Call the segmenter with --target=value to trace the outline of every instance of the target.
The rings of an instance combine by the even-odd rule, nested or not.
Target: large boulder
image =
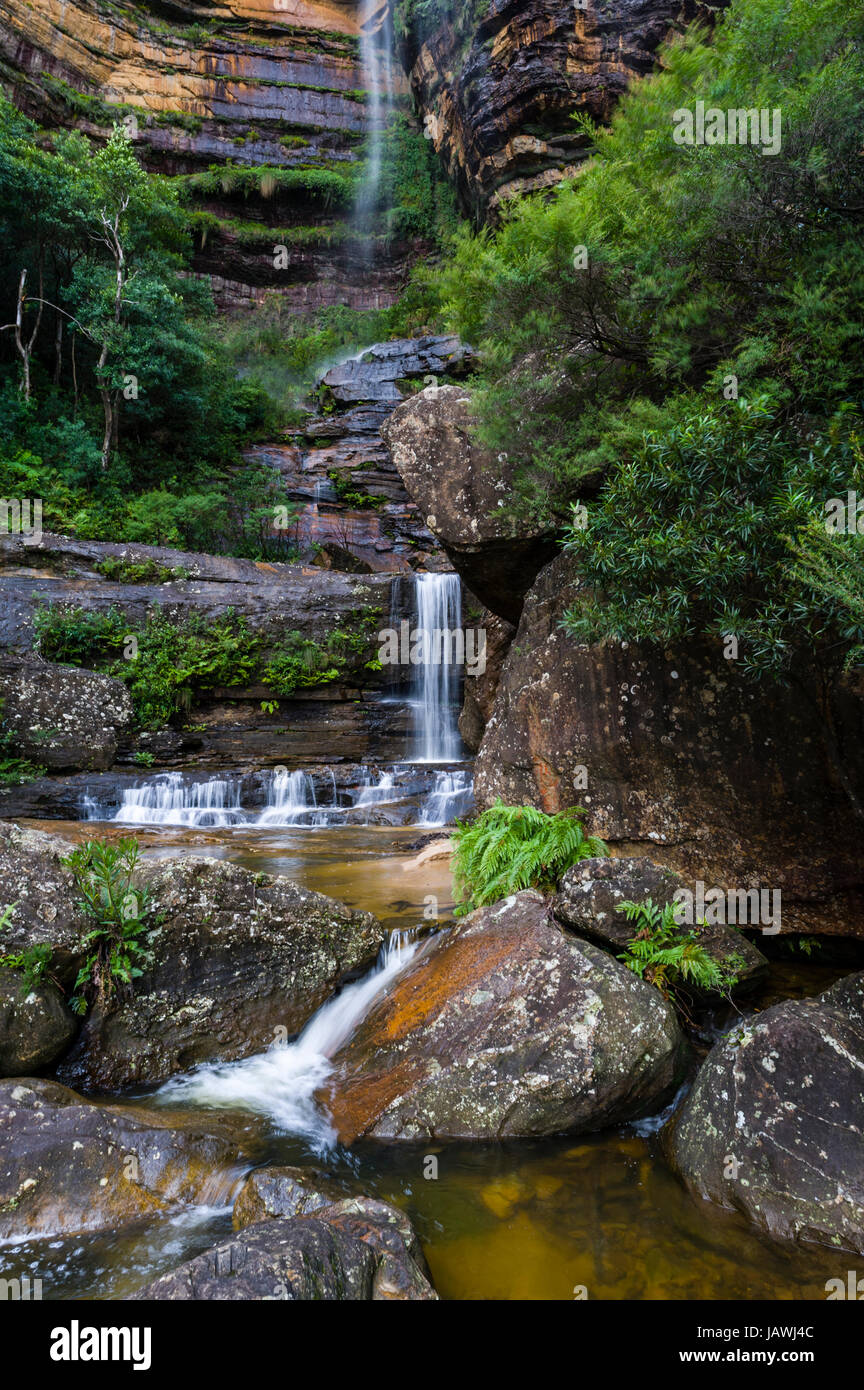
[[[550,918],[545,899],[528,890],[479,911],[428,942],[334,1058],[334,1071],[318,1098],[328,1106],[341,1139],[349,1144],[362,1135],[384,1139],[495,1139],[597,1130],[657,1111],[678,1078],[686,1050],[674,1013],[659,994],[604,951],[564,933]]]
[[[514,464],[503,454],[495,455],[472,439],[474,423],[470,395],[460,386],[431,386],[397,408],[382,427],[382,433],[408,493],[419,506],[429,529],[437,538],[472,593],[493,612],[510,623],[518,622],[524,596],[541,568],[555,553],[555,541],[549,531],[526,522],[517,522],[509,513],[514,481]]]
[[[74,1038],[78,1024],[57,986],[51,980],[44,980],[29,990],[24,986],[21,971],[13,969],[0,968],[0,1077],[28,1076],[49,1066],[64,1052]]]
[[[4,728],[12,734],[16,754],[53,771],[73,769],[100,770],[110,767],[116,758],[118,742],[131,726],[133,718],[132,700],[124,684],[109,676],[84,669],[6,655],[0,659],[0,712]]]
[[[152,962],[130,994],[90,1013],[74,1046],[57,1071],[62,1080],[87,1089],[110,1090],[133,1084],[156,1082],[210,1059],[230,1060],[245,1057],[297,1032],[331,993],[344,975],[373,963],[385,933],[371,913],[357,911],[281,877],[255,873],[225,861],[187,858],[143,864],[136,882],[151,893],[151,918],[156,925],[150,939]]]
[[[75,847],[61,837],[0,821],[0,907],[13,906],[10,922],[0,936],[0,953],[15,954],[34,946],[50,944],[53,948],[50,972],[64,984],[72,984],[83,957],[82,938],[92,924],[82,910],[73,875],[60,861]]]
[[[346,1195],[344,1187],[334,1178],[316,1169],[287,1166],[269,1166],[254,1170],[246,1177],[235,1198],[231,1222],[236,1231],[265,1220],[304,1215],[342,1200]]]
[[[818,997],[778,1004],[729,1032],[710,1052],[683,1107],[672,1124],[668,1144],[671,1160],[693,1194],[726,1208],[739,1210],[771,1236],[816,1241],[864,1254],[864,976],[864,971],[846,978]]]
[[[503,663],[515,632],[514,626],[485,609],[475,623],[469,612],[468,622],[485,633],[485,666],[483,671],[473,676],[467,670],[464,684],[463,705],[459,718],[459,730],[465,745],[472,753],[478,750],[487,724],[492,715]]]
[[[563,553],[542,571],[525,602],[522,619],[503,666],[495,706],[475,763],[475,798],[481,810],[495,802],[536,805],[551,813],[578,804],[590,811],[590,828],[622,856],[644,855],[683,874],[687,882],[734,889],[762,888],[782,894],[782,932],[864,935],[864,842],[829,753],[823,716],[800,689],[750,681],[723,654],[722,642],[677,653],[614,642],[591,648],[568,635],[561,625],[565,611],[579,599],[579,585],[572,557]],[[853,688],[838,693],[837,710],[847,776],[864,797],[864,739],[860,738],[862,705]]]
[[[0,1158],[0,1240],[109,1229],[194,1203],[226,1200],[235,1180],[233,1169],[239,1151],[230,1137],[202,1125],[183,1125],[131,1107],[112,1107],[90,1103],[70,1089],[47,1080],[27,1079],[0,1082],[0,1132],[3,1136]]]
[[[672,903],[677,892],[685,886],[679,876],[643,857],[586,859],[566,871],[553,902],[553,914],[568,929],[617,953],[624,950],[637,929],[618,908],[625,901],[642,903],[649,899],[660,909]],[[736,989],[753,987],[767,967],[767,959],[748,939],[732,927],[720,922],[693,922],[692,928],[700,944],[712,961],[736,976]]]
[[[150,1300],[427,1301],[437,1299],[410,1220],[393,1206],[363,1197],[346,1199],[296,1218],[268,1220],[246,1227],[227,1240],[137,1291],[131,1300]]]

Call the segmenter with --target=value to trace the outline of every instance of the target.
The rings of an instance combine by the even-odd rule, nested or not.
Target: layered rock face
[[[819,997],[777,1005],[732,1031],[713,1048],[672,1127],[669,1145],[672,1160],[694,1195],[742,1212],[771,1236],[816,1241],[864,1254],[864,1090],[861,1079],[864,1066],[864,973],[845,978]]]
[[[0,17],[0,83],[18,106],[45,126],[71,126],[105,136],[116,119],[126,123],[146,164],[169,175],[190,174],[224,166],[225,174],[194,190],[199,211],[204,213],[194,267],[200,273],[212,275],[214,296],[223,310],[257,304],[273,290],[303,313],[338,303],[365,310],[392,304],[412,250],[408,244],[376,245],[373,256],[362,254],[349,225],[351,188],[322,202],[311,183],[288,191],[236,179],[227,169],[266,168],[351,171],[369,121],[357,43],[357,7],[353,0],[290,0],[276,9],[264,0],[246,0],[216,7],[165,4],[157,12],[104,0],[45,0],[36,8],[22,0],[8,0]],[[277,267],[274,251],[277,244],[286,247]]]
[[[472,351],[452,335],[440,335],[382,342],[330,368],[321,379],[318,392],[326,408],[313,415],[288,444],[267,444],[250,449],[247,458],[276,469],[292,500],[305,505],[293,531],[301,557],[320,566],[359,573],[402,572],[446,565],[412,489],[406,485],[381,434],[390,416],[424,380],[467,376],[476,363]]]
[[[859,830],[826,749],[822,716],[797,690],[747,682],[723,656],[721,647],[671,654],[615,644],[599,647],[582,646],[562,631],[561,620],[579,592],[571,560],[564,553],[542,571],[527,598],[518,630],[503,667],[495,707],[476,761],[475,795],[481,808],[501,797],[508,804],[530,803],[552,812],[577,804],[588,808],[590,827],[620,854],[642,853],[704,885],[743,889],[757,886],[782,893],[780,931],[816,931],[864,937],[864,861]],[[847,772],[860,788],[864,785],[859,702],[850,691],[841,702]],[[774,922],[757,923],[774,931]]]
[[[667,35],[703,9],[689,0],[585,0],[584,5],[564,0],[468,0],[440,7],[446,20],[413,27],[403,41],[403,60],[409,73],[411,89],[424,116],[425,128],[466,206],[479,217],[494,216],[506,197],[549,187],[575,173],[589,152],[586,137],[574,131],[572,115],[580,111],[604,123],[629,83],[653,69],[658,48]]]

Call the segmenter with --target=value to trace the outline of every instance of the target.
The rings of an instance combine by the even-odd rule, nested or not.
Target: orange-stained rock
[[[685,1046],[673,1012],[660,996],[609,955],[562,932],[550,918],[546,900],[530,890],[476,912],[455,927],[431,939],[334,1059],[334,1073],[318,1097],[328,1106],[341,1139],[348,1144],[362,1136],[393,1139],[498,1138],[596,1130],[656,1111],[678,1077]]]

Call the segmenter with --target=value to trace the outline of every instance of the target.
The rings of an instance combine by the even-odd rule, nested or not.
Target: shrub
[[[454,881],[461,914],[527,888],[551,891],[566,869],[586,858],[604,856],[609,852],[601,839],[585,834],[581,819],[587,814],[582,808],[572,808],[551,816],[530,806],[508,806],[499,801],[470,823],[458,823],[453,835],[455,843]]]
[[[147,938],[153,925],[148,891],[133,888],[133,876],[137,866],[139,849],[137,840],[130,838],[112,842],[86,841],[61,862],[72,871],[81,895],[82,906],[95,926],[82,938],[89,951],[76,979],[71,1005],[76,1012],[85,1013],[89,1003],[109,1004],[120,984],[129,985],[142,974],[149,957]]]

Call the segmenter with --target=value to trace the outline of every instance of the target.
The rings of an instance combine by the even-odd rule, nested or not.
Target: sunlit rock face
[[[604,122],[631,81],[653,70],[659,45],[670,33],[705,10],[691,0],[586,0],[583,6],[571,0],[467,0],[462,4],[441,2],[441,11],[454,17],[402,35],[402,57],[428,133],[459,190],[463,203],[479,217],[494,216],[503,199],[518,193],[550,187],[576,172],[588,153],[586,137],[575,129],[572,116],[579,111]]]
[[[146,166],[170,176],[199,174],[229,166],[239,169],[309,169],[351,173],[361,154],[369,117],[357,35],[357,0],[237,0],[218,6],[165,2],[144,7],[93,0],[41,0],[37,9],[23,0],[8,0],[0,16],[0,85],[16,104],[46,128],[74,127],[98,138],[107,136],[115,119],[125,123]],[[393,303],[414,248],[396,241],[365,252],[352,234],[350,185],[342,196],[315,196],[315,189],[273,187],[267,179],[247,181],[227,175],[193,191],[193,207],[204,215],[197,225],[194,270],[210,276],[217,305],[225,311],[254,306],[274,291],[302,314],[338,303],[365,310]]]

